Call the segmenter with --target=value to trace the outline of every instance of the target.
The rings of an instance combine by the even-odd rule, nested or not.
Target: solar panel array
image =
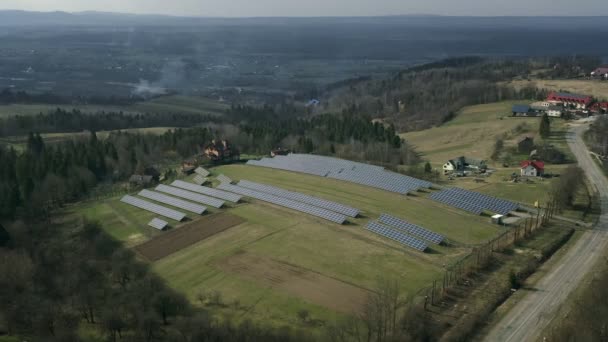
[[[166,204],[175,207],[182,209],[201,215],[208,209],[203,206],[189,202],[173,197],[157,192],[144,189],[137,194],[142,197]]]
[[[132,205],[141,209],[149,211],[162,216],[170,218],[177,221],[182,221],[187,215],[178,211],[161,206],[129,195],[125,195],[121,200],[121,202]]]
[[[168,224],[169,223],[165,221],[157,218],[153,218],[148,224],[148,226],[150,226],[159,230],[163,230]]]
[[[223,183],[218,186],[219,189],[232,192],[263,201],[288,208],[305,213],[331,221],[342,225],[346,220],[346,216],[338,213],[333,212],[328,210],[304,203],[262,192],[226,183]]]
[[[377,172],[379,171],[363,171],[344,170],[336,172],[331,172],[327,177],[351,182],[376,188],[405,195],[410,192],[416,191],[422,188],[430,188],[432,183],[396,173],[385,171]]]
[[[335,202],[296,192],[290,191],[280,188],[268,185],[253,182],[245,180],[241,180],[237,185],[247,188],[267,193],[281,197],[286,198],[329,210],[352,217],[357,217],[359,213],[358,209],[354,208]]]
[[[232,193],[219,190],[207,187],[200,186],[182,181],[176,179],[171,185],[171,186],[198,193],[205,195],[211,196],[217,198],[235,203],[237,203],[241,200],[241,196],[236,195]]]
[[[432,187],[432,183],[385,170],[383,167],[355,162],[336,158],[322,156],[303,154],[290,154],[287,156],[276,156],[273,158],[264,158],[260,160],[251,160],[246,163],[249,165],[259,166],[303,173],[347,181],[384,190],[403,194],[423,188],[428,188]]]
[[[215,208],[221,208],[226,202],[211,197],[177,188],[161,184],[156,187],[155,190],[161,192],[174,196],[178,197],[199,203],[205,204],[211,206]]]
[[[222,174],[221,174],[216,177],[221,183],[232,183],[232,180],[228,177]]]
[[[443,191],[439,191],[431,194],[429,197],[431,199],[448,205],[471,213],[476,215],[480,215],[484,210],[483,208],[478,205],[468,202],[462,200],[456,196],[451,193]]]
[[[419,251],[424,251],[429,247],[426,243],[420,240],[398,231],[391,229],[386,226],[374,221],[370,221],[366,228],[371,231],[377,234],[388,238],[396,241],[406,246],[410,247]]]
[[[500,214],[505,215],[519,208],[519,204],[509,201],[471,191],[459,188],[449,188],[444,190],[431,194],[430,198],[437,201],[465,210],[479,215],[484,211],[488,211]]]
[[[387,214],[382,214],[378,221],[383,224],[392,227],[399,229],[414,236],[418,237],[431,242],[435,244],[439,244],[445,240],[443,236],[439,234],[416,225],[410,223],[395,217]]]
[[[202,185],[206,183],[208,179],[203,176],[199,175],[197,175],[193,178],[193,182],[199,185]]]
[[[197,167],[194,172],[203,177],[205,177],[209,176],[210,172],[205,169],[201,167]]]

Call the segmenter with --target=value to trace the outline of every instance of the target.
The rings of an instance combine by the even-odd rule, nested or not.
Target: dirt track
[[[220,232],[244,222],[243,218],[233,215],[224,213],[220,213],[204,217],[178,228],[162,234],[134,248],[137,252],[149,261],[155,261],[167,256],[195,243],[207,238]]]
[[[536,290],[528,295],[514,307],[507,314],[485,337],[484,341],[534,341],[542,339],[541,333],[548,325],[558,310],[560,306],[577,287],[603,254],[608,246],[608,181],[602,172],[592,159],[581,137],[587,126],[578,126],[571,129],[568,134],[568,143],[573,153],[577,156],[579,164],[584,170],[591,183],[596,186],[600,194],[602,214],[598,223],[593,230],[586,231],[567,253],[557,267],[549,271],[535,286]]]
[[[238,274],[253,280],[262,285],[274,288],[336,311],[346,313],[360,313],[369,293],[364,289],[324,275],[287,263],[248,253],[241,253],[229,257],[218,262],[217,266],[225,271]]]

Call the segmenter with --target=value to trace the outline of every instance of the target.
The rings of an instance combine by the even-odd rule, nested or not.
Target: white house
[[[538,177],[543,175],[544,173],[544,163],[540,161],[531,161],[528,160],[521,162],[520,166],[521,166],[520,172],[522,177]]]
[[[552,107],[547,108],[546,112],[549,117],[555,117],[559,118],[561,117],[563,113],[563,109],[560,107],[556,106],[552,106]]]

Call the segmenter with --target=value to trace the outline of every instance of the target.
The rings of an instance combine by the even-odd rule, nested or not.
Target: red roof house
[[[545,166],[544,162],[540,161],[535,161],[525,160],[527,161],[523,161],[520,163],[521,169],[521,176],[528,177],[535,177],[542,176],[544,173],[544,166]]]
[[[575,94],[560,92],[552,92],[547,96],[547,101],[553,101],[562,102],[565,104],[570,104],[584,109],[590,104],[591,104],[593,100],[592,96]]]
[[[607,113],[608,111],[608,102],[595,102],[590,108],[591,111],[597,113]]]

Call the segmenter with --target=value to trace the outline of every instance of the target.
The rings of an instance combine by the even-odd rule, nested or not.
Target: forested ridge
[[[317,95],[324,99],[324,110],[339,111],[348,115],[368,115],[374,118],[382,118],[394,124],[400,132],[424,129],[451,120],[461,108],[471,105],[518,99],[527,100],[544,99],[548,91],[530,86],[522,89],[514,89],[508,82],[516,78],[525,79],[531,77],[558,78],[578,77],[583,70],[591,70],[601,63],[597,58],[580,57],[566,58],[487,59],[476,57],[463,57],[450,59],[415,67],[399,72],[393,78],[368,80],[362,79],[354,79],[349,83],[343,83],[337,88],[331,87]]]

